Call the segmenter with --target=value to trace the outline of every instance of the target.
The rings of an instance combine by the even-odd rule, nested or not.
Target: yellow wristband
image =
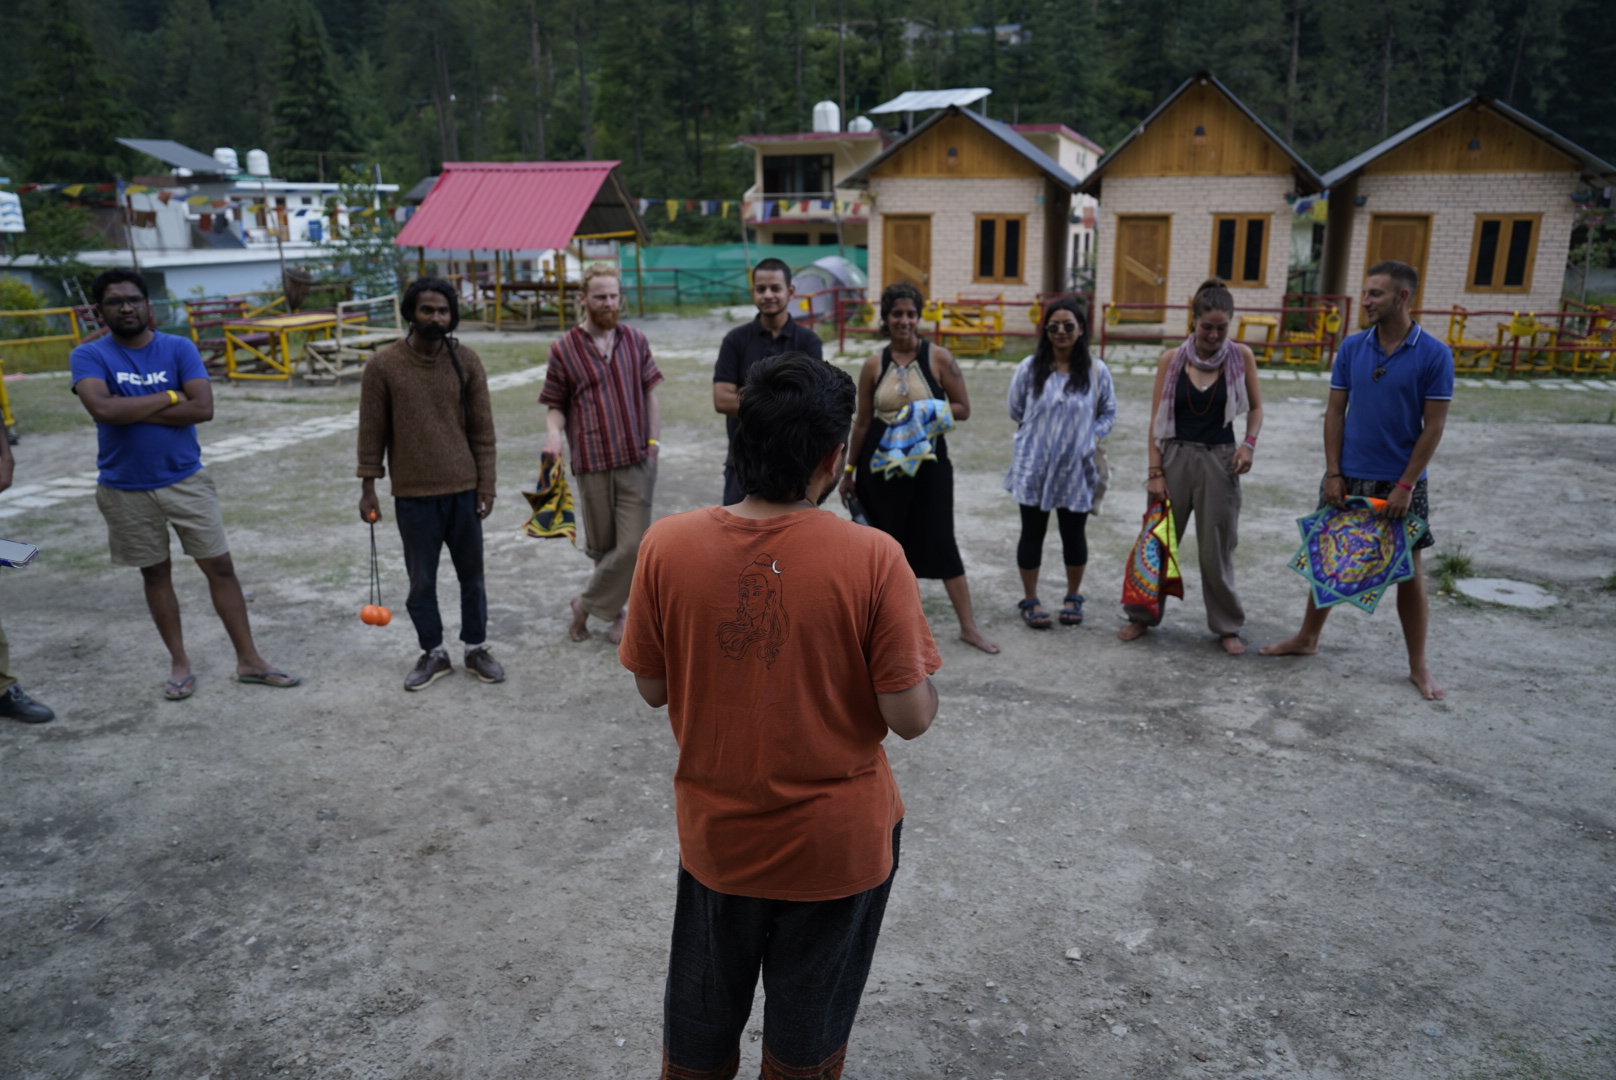
[[[174,390],[170,389],[166,391],[169,397],[171,405],[178,404],[180,399],[178,394]]]
[[[844,466],[844,473],[851,474],[856,472],[856,468],[853,464],[848,464]]]
[[[654,438],[647,440],[647,446],[658,446],[660,445],[658,440]]]

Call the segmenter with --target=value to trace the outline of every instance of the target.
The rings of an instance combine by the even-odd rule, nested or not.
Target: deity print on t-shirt
[[[740,571],[737,586],[737,605],[735,618],[720,625],[717,632],[721,649],[729,659],[740,660],[754,652],[771,669],[789,633],[789,618],[784,604],[782,572],[776,560],[766,553],[758,555]]]

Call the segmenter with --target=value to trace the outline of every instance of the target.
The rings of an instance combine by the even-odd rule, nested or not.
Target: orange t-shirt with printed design
[[[667,679],[670,721],[680,752],[674,780],[681,865],[706,886],[724,894],[812,902],[849,896],[881,884],[892,873],[891,833],[904,808],[882,744],[887,732],[875,695],[909,690],[942,665],[900,544],[884,533],[815,509],[755,521],[712,508],[662,518],[643,536],[619,658],[637,676]]]

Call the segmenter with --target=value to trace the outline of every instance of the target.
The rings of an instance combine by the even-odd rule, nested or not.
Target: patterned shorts
[[[1427,522],[1427,530],[1414,546],[1414,550],[1422,550],[1436,544],[1431,530],[1427,483],[1423,477],[1415,483],[1412,493],[1409,512]],[[1363,480],[1343,477],[1346,488],[1346,495],[1385,499],[1398,487],[1396,481]],[[1328,505],[1324,495],[1325,480],[1321,480],[1318,508]]]

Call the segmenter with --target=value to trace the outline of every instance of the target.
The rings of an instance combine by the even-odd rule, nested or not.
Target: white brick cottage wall
[[[1569,195],[1579,187],[1579,174],[1571,173],[1361,175],[1356,192],[1367,204],[1355,209],[1345,288],[1356,290],[1365,272],[1370,216],[1377,213],[1430,213],[1433,219],[1421,306],[1428,310],[1447,310],[1456,304],[1472,310],[1501,310],[1544,313],[1559,309],[1575,212]],[[1466,292],[1466,284],[1477,213],[1517,214],[1539,212],[1543,214],[1529,293]],[[1491,324],[1468,327],[1468,333],[1492,338]]]
[[[958,296],[979,297],[1003,295],[1005,300],[1030,301],[1043,289],[1046,209],[1041,200],[1046,190],[1046,181],[1039,177],[996,179],[906,178],[871,178],[868,189],[874,198],[869,227],[869,272],[872,300],[884,286],[884,215],[927,214],[931,216],[931,282],[926,297],[952,301]],[[1026,232],[1022,285],[973,283],[976,213],[1026,214]]]
[[[1288,272],[1293,212],[1284,195],[1294,190],[1295,182],[1291,176],[1263,176],[1255,177],[1115,177],[1104,180],[1100,202],[1096,270],[1096,305],[1100,309],[1113,298],[1118,214],[1165,214],[1171,217],[1166,303],[1185,304],[1199,285],[1211,275],[1214,215],[1226,213],[1266,213],[1271,215],[1267,236],[1266,282],[1262,288],[1232,288],[1237,309],[1281,307]],[[1183,325],[1175,315],[1166,325],[1175,332]],[[1127,329],[1152,333],[1151,326],[1134,324]]]

